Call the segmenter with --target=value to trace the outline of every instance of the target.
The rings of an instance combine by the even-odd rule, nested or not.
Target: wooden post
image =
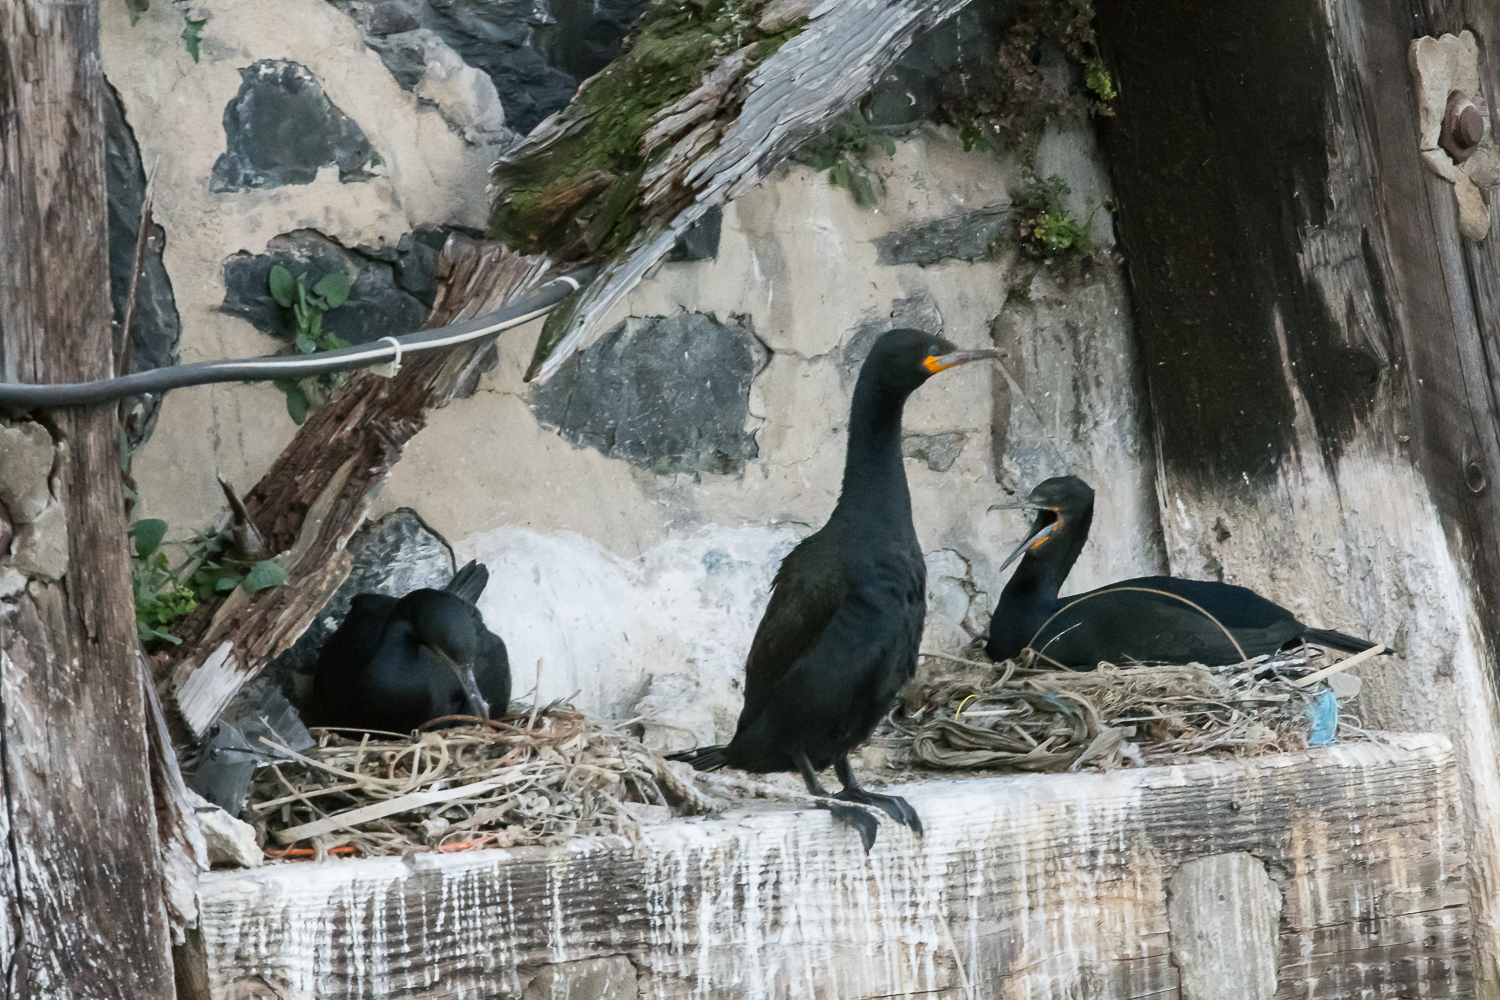
[[[0,797],[0,961],[6,997],[162,998],[174,993],[148,754],[148,738],[122,509],[118,433],[112,408],[98,407],[5,422],[6,450],[0,452],[0,491],[23,509],[0,511],[16,532],[16,553],[30,552],[18,570],[14,557],[0,603]],[[108,377],[112,372],[101,72],[96,5],[55,0],[5,0],[0,6],[0,378],[59,383]]]
[[[1481,997],[1500,994],[1500,835],[1495,675],[1500,653],[1500,413],[1496,395],[1500,328],[1500,239],[1471,242],[1460,231],[1453,186],[1425,165],[1409,51],[1414,38],[1471,30],[1480,40],[1478,76],[1492,112],[1500,106],[1500,6],[1490,3],[1336,0],[1201,4],[1100,0],[1098,30],[1121,97],[1105,129],[1119,204],[1119,231],[1135,294],[1142,361],[1155,420],[1160,504],[1172,573],[1250,585],[1317,624],[1371,636],[1403,652],[1359,667],[1365,686],[1355,710],[1375,728],[1442,730],[1454,738],[1464,784]]]

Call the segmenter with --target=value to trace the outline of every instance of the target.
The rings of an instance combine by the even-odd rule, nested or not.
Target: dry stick
[[[975,667],[983,668],[987,669],[996,665],[992,662],[988,663],[984,662],[971,660],[944,653],[923,651],[918,656],[934,658]]]
[[[538,712],[539,700],[539,689],[542,670],[542,658],[538,658],[535,685],[532,694],[533,707],[528,724],[528,730],[534,730]]]
[[[1361,652],[1337,662],[1323,669],[1291,682],[1295,687],[1305,688],[1330,675],[1341,672],[1359,664],[1385,651],[1386,647],[1380,643]]]
[[[512,771],[500,777],[444,790],[413,793],[370,805],[330,815],[314,822],[278,831],[274,835],[279,843],[290,844],[305,839],[313,838],[343,828],[359,833],[355,828],[358,824],[428,805],[482,793],[508,784]]]
[[[130,331],[137,294],[138,280],[143,270],[144,255],[152,220],[152,208],[154,193],[155,166],[148,181],[138,223],[138,229],[132,269],[126,304],[122,319],[122,343],[121,358],[118,375],[128,374],[131,354],[131,344]],[[120,420],[123,424],[126,411],[126,398],[119,401]]]
[[[154,195],[155,167],[154,165],[143,197],[126,305],[122,318],[121,335],[122,343],[118,374],[123,376],[129,373],[132,353],[131,328],[137,293],[138,281],[144,268],[144,256],[152,221],[152,207]],[[117,405],[117,422],[121,430],[122,440],[128,439],[125,434],[129,413],[128,405],[130,396],[120,399]],[[121,456],[122,466],[121,471],[124,484],[134,490],[135,484],[130,475],[130,469],[133,463],[133,453],[127,450]]]

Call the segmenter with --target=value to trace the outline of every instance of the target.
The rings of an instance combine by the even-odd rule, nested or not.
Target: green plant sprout
[[[329,272],[319,279],[310,291],[306,287],[306,272],[294,278],[285,267],[277,263],[270,271],[268,285],[272,296],[279,306],[292,310],[294,325],[294,348],[300,354],[311,354],[321,350],[334,350],[348,346],[348,342],[323,327],[324,313],[345,304],[350,294],[350,282],[346,275],[338,271]],[[297,379],[277,379],[273,384],[285,394],[288,413],[296,424],[303,424],[310,413],[322,406],[333,392],[347,382],[347,372]]]
[[[1095,56],[1085,63],[1085,82],[1087,87],[1098,99],[1101,106],[1107,107],[1118,95],[1112,76],[1102,58]]]
[[[867,168],[863,161],[873,148],[879,148],[892,157],[896,149],[894,140],[884,132],[872,127],[862,111],[853,110],[838,118],[824,133],[809,140],[793,155],[794,159],[820,171],[827,170],[831,185],[849,190],[857,205],[868,208],[873,207],[884,190],[884,183],[880,176]]]
[[[168,630],[171,625],[193,611],[197,605],[193,592],[178,582],[161,547],[167,528],[166,522],[155,519],[145,519],[135,523],[128,531],[134,542],[134,554],[131,561],[131,570],[138,634],[143,645],[153,653],[165,644],[177,644],[181,641]]]
[[[183,41],[187,51],[195,63],[199,62],[202,37],[202,30],[208,19],[192,17],[190,7],[192,0],[173,0],[174,5],[182,11],[185,25],[180,37]],[[124,0],[132,27],[136,25],[142,14],[149,10],[150,0]]]
[[[1027,216],[1020,224],[1020,234],[1033,248],[1045,257],[1060,255],[1066,258],[1081,259],[1090,255],[1093,250],[1088,221],[1078,222],[1068,212],[1062,201],[1072,192],[1061,176],[1053,175],[1044,180],[1033,178],[1025,186],[1023,196],[1019,201]]]
[[[163,548],[169,525],[161,519],[143,519],[134,523],[127,534],[135,541],[131,564],[138,635],[149,653],[181,642],[170,629],[203,603],[239,586],[250,594],[291,582],[284,568],[275,560],[240,560],[228,553],[230,538],[227,532],[198,532],[186,545],[189,557],[174,570]]]

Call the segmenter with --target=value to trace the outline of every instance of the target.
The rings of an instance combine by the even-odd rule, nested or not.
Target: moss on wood
[[[671,153],[670,142],[645,152],[643,139],[655,115],[691,93],[726,55],[753,45],[747,59],[751,66],[769,57],[806,22],[801,20],[768,34],[757,27],[764,0],[664,0],[649,7],[626,40],[621,56],[585,83],[554,125],[554,136],[533,145],[517,160],[502,160],[494,173],[501,192],[492,211],[490,235],[522,253],[545,252],[561,261],[614,253],[627,245],[640,226],[642,180],[647,170]],[[738,105],[738,93],[725,106]],[[698,156],[715,145],[707,143]]]

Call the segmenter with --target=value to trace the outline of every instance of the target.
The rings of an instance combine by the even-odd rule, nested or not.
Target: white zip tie
[[[390,378],[395,376],[401,368],[402,344],[395,336],[387,336],[380,339],[377,343],[390,342],[394,347],[395,355],[392,360],[384,364],[372,366],[368,369],[371,373],[383,377]]]

